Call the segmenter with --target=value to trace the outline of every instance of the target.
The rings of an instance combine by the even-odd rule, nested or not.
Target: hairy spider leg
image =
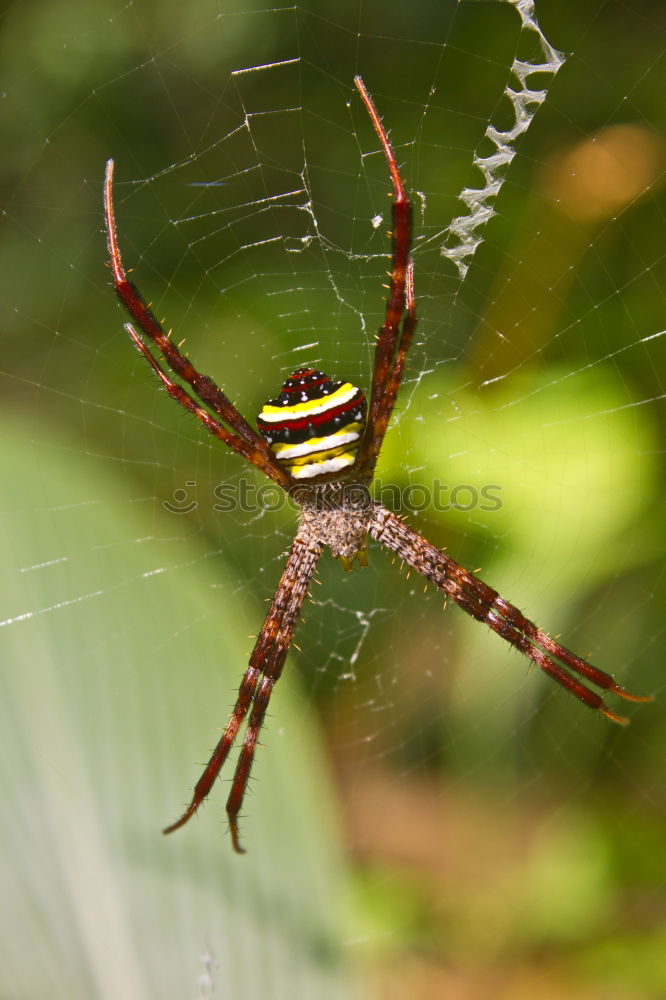
[[[234,849],[239,853],[245,853],[239,842],[238,818],[249,779],[258,737],[275,683],[280,677],[312,576],[322,550],[321,544],[308,534],[307,530],[301,530],[294,540],[267,615],[250,658],[249,665],[241,682],[237,699],[224,732],[213,752],[203,773],[195,787],[191,803],[179,819],[162,831],[167,835],[185,824],[208,795],[234,743],[239,730],[251,705],[252,708],[226,807]]]
[[[629,720],[609,710],[600,695],[592,691],[568,672],[573,671],[601,689],[633,702],[650,702],[654,697],[633,695],[617,684],[610,675],[594,667],[560,645],[480,579],[457,563],[386,509],[378,507],[371,522],[370,534],[433,584],[470,616],[486,624],[501,637],[533,661],[546,673],[590,708],[599,711],[612,721],[625,726]],[[566,670],[555,659],[566,665]]]
[[[141,331],[153,341],[161,352],[172,371],[189,384],[200,400],[214,411],[251,449],[246,455],[234,442],[235,438],[226,439],[226,443],[242,454],[266,475],[284,488],[288,488],[290,481],[288,474],[277,462],[263,439],[247,422],[224,393],[210,378],[199,373],[171,341],[154,315],[134,283],[128,280],[119,250],[113,202],[113,182],[114,160],[107,161],[104,188],[104,211],[110,262],[116,294]],[[183,399],[170,394],[185,406]]]
[[[406,275],[406,310],[401,329],[398,347],[393,368],[389,375],[385,388],[382,403],[375,422],[373,436],[368,446],[365,466],[362,473],[372,478],[376,464],[401,383],[406,359],[417,322],[415,306],[413,274],[413,261],[409,258]]]
[[[168,393],[173,399],[199,419],[209,432],[225,443],[235,451],[256,466],[261,467],[263,456],[256,448],[228,430],[222,423],[217,420],[180,386],[172,380],[160,365],[148,349],[131,323],[125,323],[124,327],[135,345],[151,367]]]
[[[392,146],[370,94],[360,76],[356,76],[354,82],[369,115],[384,152],[393,188],[392,218],[393,216],[391,279],[384,322],[379,332],[375,354],[369,410],[366,431],[359,458],[359,465],[363,478],[371,479],[403,373],[406,354],[416,325],[413,290],[413,270],[410,265],[411,225],[411,205],[404,186]],[[406,304],[408,309],[402,332],[400,327]]]

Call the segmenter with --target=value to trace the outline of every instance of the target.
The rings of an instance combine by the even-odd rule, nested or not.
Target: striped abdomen
[[[257,419],[258,428],[279,461],[295,479],[305,479],[328,473],[340,472],[355,463],[364,428],[366,404],[365,396],[361,390],[347,382],[333,381],[325,374],[312,368],[297,369],[286,381],[278,398],[267,401]]]

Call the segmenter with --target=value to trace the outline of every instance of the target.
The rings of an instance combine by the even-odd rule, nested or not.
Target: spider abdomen
[[[295,479],[309,479],[323,474],[339,472],[355,464],[365,424],[366,400],[362,391],[348,382],[331,380],[326,374],[312,368],[302,368],[297,370],[286,380],[278,397],[267,401],[257,419],[258,428],[280,463]]]

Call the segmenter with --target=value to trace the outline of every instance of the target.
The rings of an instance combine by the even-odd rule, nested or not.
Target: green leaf
[[[225,590],[230,571],[221,559],[204,558],[181,518],[165,515],[158,504],[134,503],[133,485],[99,459],[39,428],[21,426],[2,439],[2,592],[0,728],[3,734],[3,813],[0,859],[2,889],[0,995],[20,997],[177,998],[214,995],[293,998],[295,980],[302,996],[347,997],[351,994],[340,957],[343,878],[327,779],[314,731],[289,670],[276,690],[240,828],[248,855],[233,854],[223,812],[230,770],[189,825],[166,839],[159,830],[179,814],[228,714],[260,620],[259,600],[249,609],[238,586]]]

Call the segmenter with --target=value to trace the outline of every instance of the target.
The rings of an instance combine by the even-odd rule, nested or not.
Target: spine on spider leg
[[[475,619],[484,622],[500,636],[539,666],[549,676],[589,707],[599,711],[615,722],[626,725],[627,720],[608,709],[600,695],[590,690],[569,672],[572,671],[599,687],[630,701],[645,702],[652,700],[652,696],[635,696],[616,684],[610,675],[592,666],[556,642],[484,582],[449,557],[384,508],[377,508],[370,526],[370,534],[420,573]]]

